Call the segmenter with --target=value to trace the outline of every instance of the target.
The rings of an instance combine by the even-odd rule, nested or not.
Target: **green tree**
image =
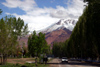
[[[18,38],[23,36],[24,35],[28,33],[28,31],[27,26],[28,28],[27,24],[25,25],[23,20],[20,18],[16,19],[15,17],[10,17],[12,16],[8,17],[7,16],[4,18],[0,19],[0,47],[1,61],[2,64],[5,64],[7,60],[7,56],[15,53],[16,52],[16,48],[18,43]]]
[[[41,32],[37,35],[35,31],[34,31],[32,35],[28,38],[28,46],[29,54],[35,56],[36,56],[36,66],[37,64],[37,57],[40,57],[40,54],[47,53],[48,49],[48,46],[45,39],[45,34],[41,33]]]
[[[0,8],[0,13],[1,15],[2,11]]]
[[[35,53],[37,53],[37,49],[38,45],[37,47],[38,43],[38,35],[37,37],[35,30],[31,36],[29,36],[28,41],[28,45],[29,55],[30,53],[32,57],[33,55],[34,57]]]
[[[65,43],[63,42],[57,42],[59,43],[55,42],[53,45],[52,52],[55,57],[62,57],[67,55],[67,52],[65,47]]]
[[[99,20],[100,16],[100,12],[99,14],[100,8],[99,9],[100,5],[100,1],[98,0],[84,0],[90,3],[87,4],[89,5],[85,7],[87,8],[85,8],[83,13],[82,16],[81,15],[73,31],[72,32],[72,33],[69,40],[65,42],[67,43],[64,43],[68,45],[66,46],[67,50],[71,57],[76,57],[83,58],[87,59],[89,57],[93,59],[99,58],[100,56],[100,49],[99,51],[100,47],[100,40],[99,42],[100,38],[100,31],[98,31],[100,28],[100,18]]]

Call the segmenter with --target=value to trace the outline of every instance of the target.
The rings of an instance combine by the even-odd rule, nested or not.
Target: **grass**
[[[36,64],[31,64],[27,63],[22,65],[23,64],[11,64],[7,63],[6,65],[0,65],[0,67],[36,67],[35,65]],[[44,67],[48,67],[48,65],[42,64],[38,64],[38,66],[37,67]]]
[[[0,65],[0,67],[20,67],[22,66],[18,66],[14,64],[7,64],[5,65]]]
[[[27,63],[27,61],[31,61],[34,62],[35,58],[11,58],[7,59],[7,64],[5,65],[0,65],[0,67],[35,67],[37,66],[35,66],[35,63]],[[46,64],[38,64],[38,66],[37,67],[47,67],[50,66],[48,64],[44,65]]]

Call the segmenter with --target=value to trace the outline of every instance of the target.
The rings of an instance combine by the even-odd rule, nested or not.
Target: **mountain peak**
[[[75,25],[76,23],[76,21],[75,20],[67,19],[69,20],[62,19],[60,20],[55,24],[60,25],[64,25],[68,24],[66,25],[70,24]]]
[[[65,28],[70,30],[71,32],[76,24],[76,21],[71,19],[66,19],[68,20],[64,19],[59,20],[57,23],[55,23],[53,24],[47,28],[41,31],[44,33],[46,33],[51,32],[56,30]]]
[[[64,19],[62,19],[60,20],[55,24],[60,25],[64,25]]]

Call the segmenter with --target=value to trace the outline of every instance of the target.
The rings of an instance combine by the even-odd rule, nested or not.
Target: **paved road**
[[[61,63],[60,59],[53,59],[52,61],[47,64],[50,64],[50,67],[100,67],[100,64],[92,64],[86,63],[75,61],[70,61],[67,63]]]

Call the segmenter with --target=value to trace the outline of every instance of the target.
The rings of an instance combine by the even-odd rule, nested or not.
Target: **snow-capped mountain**
[[[47,28],[41,31],[44,33],[52,32],[53,31],[63,28],[69,29],[71,32],[76,24],[76,21],[74,20],[69,20],[71,19],[66,20],[62,19],[60,20],[56,23],[53,24]]]
[[[66,20],[62,19],[60,20],[56,23],[53,24],[45,29],[44,29],[40,31],[37,32],[40,32],[45,33],[45,39],[49,45],[51,45],[52,48],[54,42],[63,42],[70,38],[70,36],[75,25],[76,25],[76,21],[74,20]],[[20,42],[24,42],[27,47],[28,36],[24,36],[26,37],[21,38]]]
[[[45,38],[48,44],[53,44],[55,42],[63,42],[67,40],[67,38],[68,40],[70,36],[75,25],[76,25],[76,21],[75,20],[67,19],[69,20],[62,19],[60,20],[56,23],[53,24],[45,29],[40,31],[40,32],[45,33]]]

